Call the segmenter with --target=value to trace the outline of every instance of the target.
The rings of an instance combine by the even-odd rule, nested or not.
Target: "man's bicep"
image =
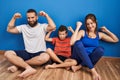
[[[52,31],[56,29],[56,27],[54,28],[52,27],[48,24],[46,28],[46,30],[47,32]]]
[[[15,26],[15,28],[9,29],[7,30],[8,32],[16,34],[20,32],[18,30]]]

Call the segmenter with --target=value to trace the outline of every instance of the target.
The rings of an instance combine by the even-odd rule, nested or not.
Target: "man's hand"
[[[21,18],[22,17],[20,13],[15,13],[13,17],[15,18],[13,19]]]
[[[45,18],[48,14],[43,11],[40,11],[39,14],[41,16],[45,16]]]

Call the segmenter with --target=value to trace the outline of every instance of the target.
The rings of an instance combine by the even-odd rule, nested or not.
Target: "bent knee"
[[[42,53],[39,58],[39,60],[43,62],[47,62],[50,58],[50,56],[46,53]]]
[[[75,65],[77,65],[77,61],[76,60],[72,60],[72,64]]]
[[[4,55],[6,58],[11,57],[13,56],[11,55],[16,55],[16,53],[14,51],[10,50],[11,51],[6,51]]]
[[[53,51],[51,48],[47,48],[46,52],[49,53]]]
[[[104,48],[100,46],[98,48],[97,46],[97,51],[99,51],[99,53],[101,56],[104,55]]]

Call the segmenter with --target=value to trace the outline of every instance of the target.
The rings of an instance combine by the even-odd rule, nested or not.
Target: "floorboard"
[[[35,67],[37,71],[37,73],[28,77],[24,79],[21,79],[16,76],[21,73],[23,70],[24,69],[19,69],[17,72],[13,73],[12,73],[8,71],[7,72],[7,67],[8,67],[12,64],[10,63],[5,59],[3,55],[4,53],[3,51],[2,54],[0,50],[0,80],[92,80],[92,77],[90,73],[89,73],[87,68],[83,68],[80,70],[74,73],[75,72],[69,71],[68,71],[62,68],[54,69],[49,69],[45,70],[44,67],[45,66],[39,66]],[[101,75],[102,79],[103,80],[120,80],[120,58],[106,57],[102,57],[100,61],[97,63],[95,67],[98,73]]]

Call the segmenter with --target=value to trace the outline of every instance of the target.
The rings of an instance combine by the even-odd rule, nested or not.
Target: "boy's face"
[[[67,35],[66,31],[59,31],[58,35],[60,39],[60,40],[64,40],[67,36]]]

